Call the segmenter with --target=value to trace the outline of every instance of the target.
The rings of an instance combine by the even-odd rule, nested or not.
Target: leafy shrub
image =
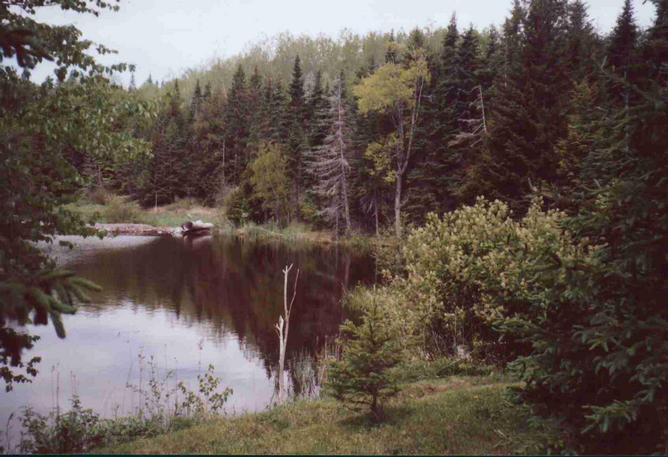
[[[630,190],[611,187],[609,193],[599,192],[593,210],[574,218],[557,211],[542,211],[537,199],[523,219],[513,220],[506,204],[479,199],[476,204],[439,217],[429,215],[425,226],[410,232],[403,250],[403,270],[391,276],[390,284],[380,293],[389,296],[403,317],[404,328],[416,336],[426,354],[453,354],[458,345],[469,345],[474,358],[497,362],[512,361],[509,366],[526,383],[519,396],[536,410],[561,420],[573,436],[578,436],[576,452],[625,452],[650,451],[665,442],[668,407],[668,358],[668,319],[665,302],[665,251],[653,252],[645,228],[629,228],[648,215],[629,207],[614,192],[627,195]],[[617,232],[609,230],[610,220],[618,220]]]
[[[106,204],[113,199],[114,195],[103,187],[97,186],[88,191],[87,194],[88,199],[93,203],[101,205],[105,205]]]
[[[433,214],[428,215],[425,226],[411,231],[401,251],[402,267],[389,272],[390,282],[385,293],[392,296],[404,326],[404,333],[414,335],[424,354],[430,357],[452,356],[465,347],[471,352],[474,359],[502,363],[528,350],[527,344],[510,336],[500,343],[494,318],[507,312],[526,312],[528,304],[528,280],[537,267],[538,254],[577,250],[560,225],[564,215],[557,212],[543,212],[536,201],[525,218],[516,221],[511,218],[508,206],[500,201],[490,202],[480,198],[474,206],[465,206],[440,218]]]
[[[124,198],[120,197],[114,197],[109,203],[103,213],[104,220],[109,223],[130,223],[139,222],[140,215],[140,211],[137,205],[131,202],[126,202]]]

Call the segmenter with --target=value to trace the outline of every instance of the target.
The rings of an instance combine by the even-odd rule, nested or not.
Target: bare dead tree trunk
[[[226,151],[226,144],[225,140],[223,140],[222,159],[222,182],[223,192],[225,189],[226,184],[225,167],[225,161],[226,155],[225,157]]]
[[[344,206],[344,214],[346,225],[346,230],[348,234],[351,232],[351,228],[348,197],[347,192],[347,172],[346,168],[348,163],[345,156],[345,149],[343,129],[343,123],[344,119],[342,118],[343,110],[341,96],[341,87],[342,81],[339,81],[338,102],[337,116],[338,118],[339,157],[341,165],[342,181],[342,195]]]
[[[279,320],[275,327],[279,337],[279,366],[277,375],[278,379],[278,394],[279,402],[283,402],[285,398],[285,384],[284,377],[285,355],[289,332],[290,313],[296,296],[296,288],[300,270],[297,269],[293,291],[293,296],[289,303],[287,298],[288,290],[288,283],[289,273],[293,266],[292,264],[283,268],[284,280],[284,291],[283,296],[284,314],[279,316]]]
[[[396,178],[395,187],[394,211],[395,215],[395,232],[396,236],[400,236],[402,227],[401,222],[401,210],[402,188],[402,176],[398,174]]]

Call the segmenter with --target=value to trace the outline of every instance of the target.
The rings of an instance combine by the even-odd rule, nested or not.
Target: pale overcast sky
[[[317,0],[121,0],[119,12],[105,12],[98,17],[63,12],[58,8],[39,8],[38,20],[54,24],[74,24],[82,31],[84,37],[120,51],[115,60],[136,64],[136,81],[140,85],[151,73],[155,81],[179,76],[185,69],[203,65],[215,57],[228,57],[242,52],[247,45],[286,31],[296,35],[306,34],[315,36],[322,34],[336,38],[344,28],[361,34],[370,31],[409,30],[417,26],[443,27],[447,24],[452,13],[456,12],[460,28],[471,23],[480,29],[492,24],[501,25],[511,8],[512,0],[339,0],[332,2]],[[589,14],[599,31],[606,33],[612,28],[623,4],[623,0],[588,0]],[[654,14],[654,7],[648,2],[633,0],[637,21],[643,27],[650,25]],[[35,80],[41,80],[52,70],[39,67],[34,74]]]

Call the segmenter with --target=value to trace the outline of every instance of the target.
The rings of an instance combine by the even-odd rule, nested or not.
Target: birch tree
[[[425,83],[430,79],[426,56],[420,48],[414,50],[404,64],[387,63],[379,68],[376,72],[363,79],[352,89],[358,100],[358,106],[360,113],[364,114],[373,111],[384,113],[390,117],[395,130],[393,134],[396,139],[394,143],[394,174],[395,192],[394,199],[395,231],[398,237],[401,233],[401,208],[403,204],[403,183],[414,152],[415,133],[418,122]]]
[[[307,168],[314,178],[313,192],[321,199],[325,206],[318,212],[335,225],[336,233],[339,233],[339,219],[344,219],[346,233],[351,232],[351,227],[348,190],[348,179],[350,168],[348,160],[352,146],[352,128],[349,120],[350,116],[345,96],[343,77],[341,75],[335,83],[333,91],[329,101],[328,113],[329,123],[328,132],[321,146],[315,148],[311,153],[311,160]]]

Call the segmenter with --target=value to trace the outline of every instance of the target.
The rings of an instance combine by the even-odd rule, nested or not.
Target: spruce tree
[[[506,59],[503,79],[497,87],[498,93],[491,110],[489,159],[483,163],[484,155],[479,155],[475,181],[468,183],[471,188],[490,197],[501,197],[517,209],[527,208],[526,196],[532,187],[554,180],[557,166],[554,148],[560,139],[566,135],[566,110],[570,86],[564,54],[567,22],[566,3],[562,0],[535,0],[526,12],[517,1],[512,17],[506,22]]]
[[[524,334],[532,344],[531,354],[520,362],[528,368],[523,378],[528,381],[522,397],[567,424],[577,438],[580,453],[666,453],[668,449],[668,394],[664,383],[668,376],[668,312],[665,305],[668,289],[668,212],[664,209],[668,198],[668,162],[665,157],[668,146],[668,110],[665,102],[668,98],[668,83],[647,72],[638,85],[626,82],[621,86],[637,95],[622,104],[610,101],[608,95],[601,101],[583,99],[585,107],[580,121],[579,138],[584,140],[577,182],[564,197],[572,217],[565,224],[576,240],[584,240],[588,246],[587,257],[581,262],[554,260],[545,272],[561,269],[568,280],[554,289],[567,291],[554,318]],[[665,18],[657,14],[657,20],[647,35],[660,37],[660,28],[665,26]],[[668,55],[664,54],[653,63],[658,69],[668,64]],[[604,72],[603,77],[619,82],[620,78],[616,72]],[[668,46],[668,38],[664,34],[663,43],[646,42],[645,46]],[[544,314],[546,309],[540,304],[537,314]]]
[[[625,0],[622,11],[617,19],[617,23],[610,36],[607,54],[609,68],[618,78],[608,79],[607,91],[613,103],[620,107],[623,106],[627,107],[635,102],[636,95],[627,84],[637,84],[641,73],[639,48],[638,50],[639,32],[634,16],[633,6],[630,0]]]
[[[597,64],[600,57],[598,38],[589,19],[586,6],[581,0],[576,0],[568,5],[568,18],[566,50],[565,49],[567,63],[570,70],[570,78],[576,83],[580,83],[586,78],[591,78],[596,71]]]
[[[261,119],[262,89],[262,81],[256,65],[249,82],[248,95],[249,135],[247,145],[251,158],[258,149],[260,142]]]
[[[411,173],[411,191],[407,209],[415,221],[422,221],[429,211],[442,212],[452,207],[452,199],[449,191],[454,161],[453,152],[448,145],[458,130],[457,99],[459,90],[458,79],[459,74],[457,53],[459,37],[455,14],[453,14],[443,40],[441,51],[437,63],[433,64],[433,75],[426,92],[424,114],[427,143],[424,147],[425,153],[421,161]]]
[[[298,54],[295,58],[291,81],[289,87],[289,105],[287,114],[288,134],[287,144],[288,154],[288,173],[295,187],[294,201],[299,212],[300,195],[303,187],[303,154],[308,149],[305,123],[306,111],[303,76],[299,57]]]
[[[401,357],[397,338],[387,317],[374,297],[363,313],[360,323],[356,325],[348,320],[341,327],[343,352],[342,361],[331,362],[326,388],[334,397],[355,411],[359,411],[368,407],[375,422],[383,419],[383,401],[397,394],[399,390],[396,379],[390,370],[400,362]]]
[[[249,129],[248,90],[246,84],[245,72],[240,64],[234,75],[232,85],[228,93],[227,102],[225,109],[226,143],[226,157],[225,172],[228,181],[232,183],[238,183],[244,170],[249,162],[249,156],[247,145]]]
[[[196,84],[191,101],[189,114],[189,118],[191,122],[194,120],[200,109],[203,97],[200,86],[199,79],[197,79]]]

